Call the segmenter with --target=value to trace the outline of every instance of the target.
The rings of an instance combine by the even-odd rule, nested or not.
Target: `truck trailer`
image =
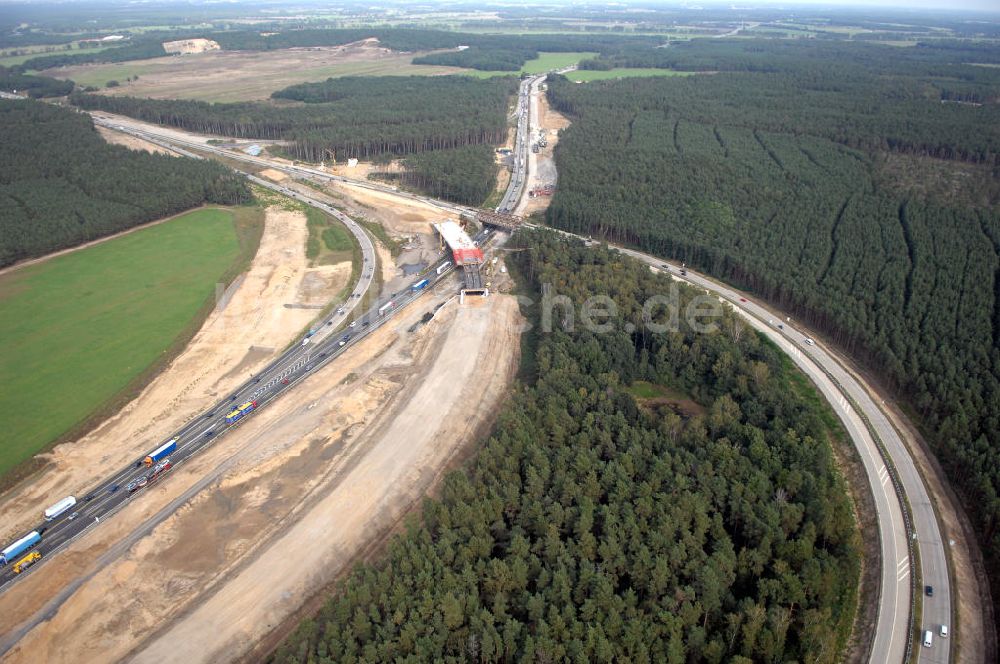
[[[439,275],[443,273],[451,264],[451,261],[446,261],[436,269],[436,274]]]
[[[36,531],[32,531],[3,550],[0,554],[0,564],[7,565],[23,553],[36,546],[41,540],[40,534]]]
[[[256,401],[249,401],[242,404],[227,415],[226,420],[227,424],[233,424],[252,412],[258,405]]]
[[[77,502],[76,498],[73,496],[67,496],[51,506],[44,511],[44,517],[46,521],[50,521],[72,508]]]
[[[147,467],[152,465],[157,462],[166,457],[177,449],[177,438],[174,438],[169,441],[146,456],[143,462]]]
[[[378,314],[380,317],[383,316],[394,307],[394,302],[390,301],[378,309]]]
[[[411,288],[414,291],[418,291],[422,290],[428,286],[429,280],[426,278],[414,284]]]

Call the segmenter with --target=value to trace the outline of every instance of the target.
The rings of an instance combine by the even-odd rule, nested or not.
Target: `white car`
[[[807,345],[814,346],[815,342],[812,338],[808,337],[807,336],[804,340],[804,341]]]

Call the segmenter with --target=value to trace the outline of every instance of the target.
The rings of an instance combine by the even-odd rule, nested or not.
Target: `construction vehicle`
[[[249,401],[244,403],[229,413],[226,417],[226,422],[231,425],[243,418],[255,409],[258,405],[256,401]]]
[[[155,463],[166,457],[177,449],[177,438],[173,438],[152,452],[144,458],[143,462],[147,467],[151,467]]]
[[[31,566],[43,557],[39,551],[33,551],[15,563],[13,567],[13,571],[15,574],[19,574]]]
[[[32,531],[3,550],[0,554],[0,564],[4,565],[8,564],[20,555],[37,545],[41,540],[41,534],[37,531]]]

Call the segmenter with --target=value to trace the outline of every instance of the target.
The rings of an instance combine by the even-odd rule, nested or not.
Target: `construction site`
[[[230,661],[248,656],[249,648],[280,638],[294,625],[305,600],[319,593],[392,532],[449,467],[488,431],[518,367],[520,316],[501,259],[490,260],[460,224],[398,197],[379,206],[376,217],[400,250],[393,252],[378,242],[383,294],[407,281],[406,264],[433,259],[443,249],[462,267],[389,322],[361,340],[344,359],[323,369],[186,464],[172,470],[169,479],[144,489],[142,500],[131,501],[105,525],[88,531],[45,564],[43,574],[28,574],[0,596],[0,613],[34,619],[5,627],[9,662]],[[232,355],[200,373],[195,390],[185,379],[190,362],[218,344],[200,338],[120,415],[84,438],[58,447],[44,482],[51,489],[29,499],[40,504],[51,491],[75,492],[93,480],[74,459],[93,457],[129,438],[137,453],[197,413],[204,396],[229,391],[240,375],[268,360],[303,325],[294,324],[267,330],[271,345],[232,346]],[[257,320],[280,320],[309,310],[287,307],[290,298],[311,279],[304,257],[305,217],[276,210],[268,214],[263,247],[250,270],[203,325],[206,331],[225,328],[228,340],[247,338]],[[10,516],[26,514],[24,493],[8,494],[0,509]],[[293,259],[299,270],[290,276],[281,265]],[[259,309],[256,315],[242,315],[249,305]],[[186,399],[171,398],[183,386]]]

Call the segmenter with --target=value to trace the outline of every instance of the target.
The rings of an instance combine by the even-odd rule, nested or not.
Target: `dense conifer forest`
[[[294,158],[316,161],[329,159],[332,152],[340,160],[352,157],[367,159],[384,154],[397,155],[480,144],[494,144],[504,140],[507,130],[506,115],[509,97],[516,91],[517,81],[509,77],[481,79],[447,76],[439,77],[345,77],[312,84],[297,85],[274,93],[274,98],[302,101],[306,104],[288,107],[265,103],[211,103],[183,100],[160,100],[85,94],[73,95],[73,101],[82,108],[104,110],[183,129],[242,138],[283,139],[291,142],[284,150]]]
[[[235,204],[249,201],[250,192],[244,179],[219,164],[191,159],[149,154],[107,144],[97,132],[88,116],[63,108],[37,102],[0,100],[0,221],[0,266],[73,246],[206,203]]]
[[[515,77],[474,78],[462,76],[433,77],[348,77],[292,86],[272,94],[276,100],[304,102],[295,106],[251,102],[220,104],[181,100],[159,100],[85,94],[77,94],[71,99],[82,108],[105,110],[184,129],[243,138],[282,139],[290,142],[281,149],[288,157],[317,162],[352,158],[368,159],[406,155],[405,165],[413,170],[399,176],[408,184],[462,203],[479,204],[489,195],[496,177],[491,147],[506,140],[508,106],[518,86]],[[434,151],[446,151],[440,156],[432,156]]]
[[[493,148],[487,145],[473,145],[454,149],[423,152],[406,157],[402,162],[402,171],[374,172],[370,177],[391,182],[398,182],[404,186],[420,190],[438,198],[472,206],[480,205],[493,191],[496,185],[497,166]]]
[[[0,66],[0,90],[6,91],[34,98],[56,97],[68,95],[72,92],[74,85],[73,81],[55,79],[48,77],[24,74],[20,69]]]
[[[557,78],[549,82],[549,100],[574,120],[559,142],[556,155],[560,185],[546,216],[551,225],[635,245],[682,260],[758,293],[820,329],[853,357],[878,370],[885,383],[904,397],[971,513],[991,574],[995,598],[1000,594],[1000,291],[1000,70],[962,65],[973,48],[977,61],[999,57],[996,48],[956,46],[949,61],[947,48],[911,49],[862,45],[724,42],[666,49],[662,57],[691,66],[695,57],[714,70],[742,60],[744,71],[683,78],[636,79],[579,85]]]
[[[619,308],[604,335],[577,326],[534,335],[529,383],[516,391],[501,414],[493,436],[480,449],[468,470],[447,476],[439,499],[426,501],[422,516],[375,564],[358,567],[314,618],[305,621],[271,658],[273,662],[442,661],[717,662],[786,661],[836,662],[853,616],[858,573],[857,534],[841,478],[835,472],[824,418],[792,384],[781,354],[728,312],[712,333],[695,333],[684,320],[674,332],[643,333],[642,305],[651,295],[669,296],[671,281],[608,249],[590,249],[545,231],[515,237],[519,269],[537,298],[542,283],[579,304],[592,295],[609,295]],[[699,403],[683,410],[668,402],[636,401],[633,381],[648,381]],[[678,302],[682,312],[697,292],[682,287]],[[527,311],[538,323],[539,306]]]

